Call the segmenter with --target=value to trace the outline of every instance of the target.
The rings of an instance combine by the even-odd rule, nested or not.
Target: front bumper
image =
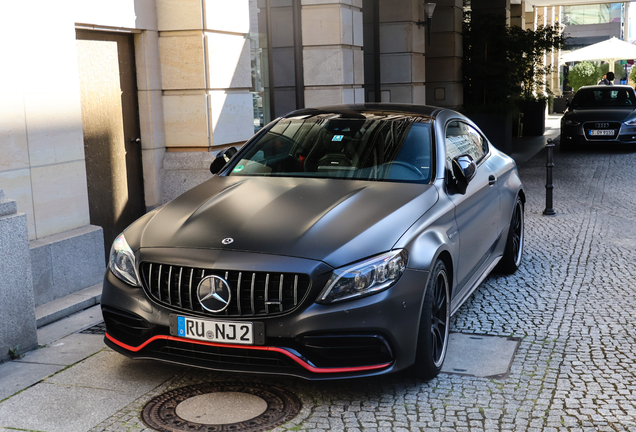
[[[131,358],[154,359],[179,364],[224,371],[289,375],[310,379],[331,379],[377,375],[405,369],[414,363],[418,328],[428,273],[408,269],[394,286],[383,292],[367,297],[330,305],[314,304],[332,269],[320,263],[282,257],[276,258],[259,256],[260,260],[271,269],[273,260],[283,260],[288,267],[290,259],[297,270],[311,275],[312,285],[307,296],[297,309],[283,315],[233,318],[227,320],[254,322],[264,332],[262,345],[236,345],[187,339],[170,334],[170,314],[176,314],[223,321],[223,316],[180,310],[155,301],[143,288],[132,287],[121,281],[108,271],[104,278],[102,308],[107,331],[105,342],[111,348]],[[234,256],[219,259],[225,269]]]
[[[561,135],[560,139],[562,144],[596,144],[603,143],[626,144],[636,144],[636,127],[632,126],[621,125],[615,135],[610,137],[598,137],[592,138],[586,135],[584,125],[570,126],[561,123]]]

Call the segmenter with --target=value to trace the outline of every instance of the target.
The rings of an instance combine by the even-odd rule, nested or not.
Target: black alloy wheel
[[[524,243],[524,205],[519,195],[516,199],[506,244],[504,254],[499,264],[498,269],[505,274],[512,274],[519,268],[522,259]]]
[[[419,331],[415,365],[414,370],[417,377],[426,380],[431,380],[439,374],[444,361],[447,350],[450,326],[450,289],[449,280],[445,265],[441,260],[437,260],[430,275],[426,290]]]

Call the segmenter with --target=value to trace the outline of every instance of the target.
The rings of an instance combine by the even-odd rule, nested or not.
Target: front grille
[[[585,135],[588,140],[612,140],[616,138],[620,129],[621,124],[618,122],[586,122],[583,127]],[[613,134],[609,135],[590,135],[590,130],[613,130]]]
[[[228,283],[232,292],[229,307],[214,316],[243,317],[268,316],[286,313],[295,309],[302,301],[309,290],[310,284],[310,277],[305,274],[254,272],[216,270],[176,266],[166,264],[143,262],[140,267],[144,287],[147,293],[156,301],[162,304],[187,311],[202,313],[209,313],[202,308],[198,300],[197,289],[200,282],[204,277],[214,275],[224,278]]]

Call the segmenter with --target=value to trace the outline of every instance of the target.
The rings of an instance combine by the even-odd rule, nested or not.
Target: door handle
[[[494,175],[490,175],[488,179],[489,185],[491,186],[495,184],[497,179],[496,178]]]

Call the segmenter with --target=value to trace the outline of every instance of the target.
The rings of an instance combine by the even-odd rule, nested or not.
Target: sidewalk
[[[544,148],[548,139],[556,139],[560,133],[560,120],[563,114],[551,114],[546,117],[546,129],[543,136],[513,138],[512,144],[513,150],[511,155],[516,162],[519,167],[524,164]]]

